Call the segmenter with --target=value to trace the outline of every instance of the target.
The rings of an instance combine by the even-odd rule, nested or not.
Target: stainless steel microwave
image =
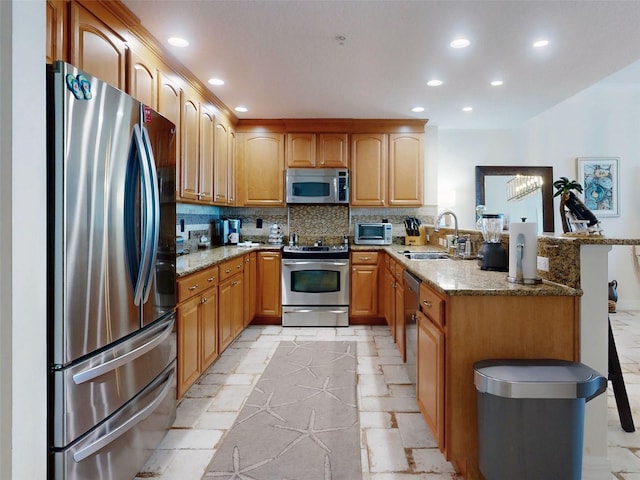
[[[347,169],[299,168],[291,168],[286,170],[286,202],[296,204],[296,203],[307,204],[348,204],[349,198],[349,173]]]
[[[388,223],[356,223],[354,229],[354,243],[361,245],[390,245],[392,242],[392,224]]]

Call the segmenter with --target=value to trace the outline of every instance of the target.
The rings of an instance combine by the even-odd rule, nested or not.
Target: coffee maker
[[[236,245],[239,243],[241,223],[241,219],[219,219],[214,221],[214,236],[215,242],[219,245]]]
[[[508,256],[501,243],[501,235],[503,227],[503,214],[482,214],[480,221],[482,234],[484,241],[478,252],[478,264],[482,270],[499,271],[508,271]]]

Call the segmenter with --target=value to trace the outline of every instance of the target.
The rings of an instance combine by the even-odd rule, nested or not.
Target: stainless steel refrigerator
[[[135,99],[66,63],[56,62],[47,68],[48,108],[48,202],[49,408],[49,478],[71,480],[128,480],[133,478],[163,438],[175,417],[176,400],[175,293],[175,200],[176,138],[173,124]]]

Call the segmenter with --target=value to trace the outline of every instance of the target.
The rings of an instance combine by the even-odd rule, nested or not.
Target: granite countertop
[[[539,285],[524,285],[512,283],[506,280],[507,273],[484,271],[480,269],[476,260],[447,259],[431,260],[409,260],[401,254],[404,250],[419,251],[444,251],[435,245],[417,246],[393,245],[387,246],[351,245],[351,251],[383,250],[390,254],[407,269],[435,289],[446,295],[455,296],[507,295],[534,296],[574,296],[582,294],[581,290],[572,288],[545,280]],[[228,246],[202,250],[177,257],[176,264],[176,277],[182,277],[252,251],[263,250],[280,250],[282,246],[261,244],[248,247]]]
[[[241,256],[252,251],[263,250],[280,250],[282,245],[256,244],[252,246],[234,246],[214,247],[210,249],[202,250],[176,257],[176,276],[179,278],[236,257]]]
[[[520,296],[576,296],[582,294],[581,290],[572,288],[545,280],[541,284],[533,285],[522,285],[506,281],[507,272],[482,271],[476,260],[448,259],[426,260],[410,260],[400,253],[406,250],[417,251],[443,251],[443,249],[433,245],[419,246],[394,245],[380,247],[390,254],[407,269],[435,289],[446,295],[455,296],[511,295]],[[358,245],[353,247],[353,251],[375,249],[376,247]]]

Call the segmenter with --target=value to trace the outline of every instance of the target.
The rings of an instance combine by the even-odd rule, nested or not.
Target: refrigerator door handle
[[[135,124],[133,129],[128,161],[125,185],[124,215],[126,256],[133,295],[133,303],[138,307],[141,303],[145,278],[144,274],[148,269],[149,257],[144,253],[149,251],[152,238],[151,226],[148,220],[149,210],[146,199],[152,197],[151,187],[149,183],[150,175],[148,171],[148,163],[142,136],[139,124]],[[141,206],[137,203],[138,185],[140,185]],[[137,214],[140,216],[142,232],[138,232]],[[138,233],[141,233],[141,245],[138,245]]]
[[[76,374],[72,377],[75,384],[79,384],[90,381],[106,373],[124,365],[143,355],[163,342],[172,334],[175,321],[172,317],[170,322],[161,333],[158,334],[148,342],[118,357],[91,368],[82,371]]]
[[[175,374],[175,370],[171,370],[171,373],[167,375],[164,381],[165,385],[159,395],[150,403],[139,412],[131,417],[126,421],[112,431],[73,454],[74,460],[78,463],[97,452],[115,440],[149,416],[163,401],[168,393],[170,392]]]
[[[149,215],[147,219],[148,229],[151,237],[148,243],[149,250],[144,252],[145,256],[149,257],[149,262],[146,264],[147,268],[143,275],[144,279],[142,297],[142,303],[146,303],[148,299],[151,288],[152,278],[156,262],[159,237],[160,219],[160,212],[159,185],[154,156],[148,131],[143,125],[141,131],[144,146],[145,158],[148,167],[146,171],[148,175],[149,192],[150,196],[146,200],[147,210]]]

